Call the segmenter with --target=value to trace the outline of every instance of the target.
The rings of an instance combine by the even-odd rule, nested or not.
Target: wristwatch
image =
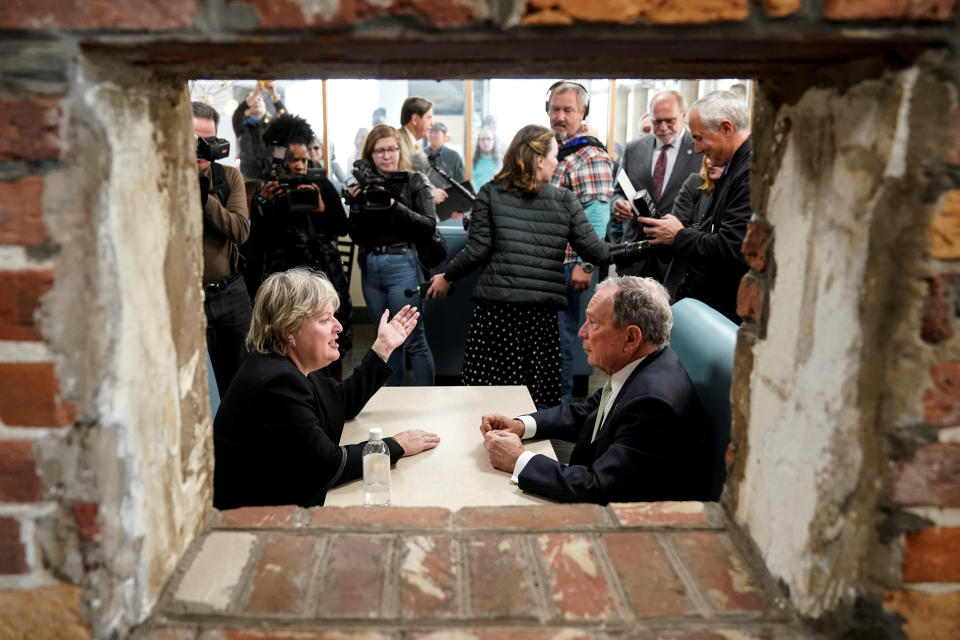
[[[594,265],[589,263],[582,262],[578,264],[584,272],[591,275],[594,270]]]

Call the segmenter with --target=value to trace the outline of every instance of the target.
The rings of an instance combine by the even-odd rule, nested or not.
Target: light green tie
[[[595,440],[603,419],[604,412],[612,391],[611,380],[608,378],[602,390],[601,396],[592,436],[591,439],[592,444]]]

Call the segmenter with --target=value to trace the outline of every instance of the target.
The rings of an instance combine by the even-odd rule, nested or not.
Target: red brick
[[[769,612],[769,609],[761,592],[756,588],[741,559],[735,550],[727,534],[719,532],[683,532],[671,534],[685,563],[689,568],[691,573],[714,606],[721,611]]]
[[[912,460],[900,460],[898,476],[894,484],[893,499],[897,504],[904,506],[921,506],[960,507],[960,443],[931,443],[918,448]]]
[[[10,517],[0,517],[0,575],[20,574],[28,572],[29,568],[26,562],[26,555],[24,546],[21,540],[20,523],[18,519]]]
[[[742,278],[738,288],[736,313],[745,321],[752,321],[758,324],[762,324],[765,289],[763,282],[752,273],[748,272]]]
[[[909,583],[928,582],[960,582],[960,528],[945,528],[935,527],[905,534],[903,581]]]
[[[930,20],[948,20],[951,16],[955,0],[824,0],[823,11],[825,17],[834,20],[867,20],[890,19]]]
[[[440,508],[370,507],[357,506],[353,507],[320,507],[311,510],[310,527],[355,527],[367,529],[371,527],[380,528],[398,528],[433,529],[446,528],[451,511]]]
[[[946,363],[931,366],[931,374],[932,386],[923,392],[924,420],[928,423],[946,427],[960,425],[960,363]]]
[[[92,636],[80,611],[82,594],[82,588],[71,585],[62,584],[55,586],[35,589],[19,590],[0,590],[0,635],[6,638],[25,639],[87,640]]]
[[[795,13],[802,7],[802,0],[762,0],[762,3],[768,15],[775,18],[785,17]]]
[[[518,536],[506,536],[499,534],[486,534],[466,539],[465,544],[468,560],[472,612],[473,616],[485,618],[504,617],[537,617],[537,606],[531,591],[532,585],[527,584],[522,538]]]
[[[383,585],[387,568],[384,561],[388,556],[390,539],[382,536],[346,535],[333,538],[326,552],[326,573],[318,600],[318,614],[322,616],[337,617],[375,618],[380,616]]]
[[[405,618],[436,617],[442,618],[455,616],[458,611],[456,592],[457,577],[456,568],[456,555],[454,541],[450,536],[434,535],[403,537],[401,544],[399,574],[400,602],[401,616]]]
[[[138,629],[131,638],[131,640],[196,640],[197,629],[190,627],[161,627],[163,628],[142,629]]]
[[[603,539],[621,582],[624,586],[638,615],[680,615],[696,612],[686,596],[686,589],[670,565],[665,553],[657,541],[655,534],[644,532],[616,532],[603,535]]]
[[[946,192],[941,209],[934,218],[925,232],[930,246],[929,252],[930,256],[937,259],[950,260],[960,259],[960,189],[953,189]]]
[[[521,26],[540,26],[547,25],[552,26],[573,24],[574,21],[572,17],[565,13],[551,9],[533,11],[525,15],[522,19]]]
[[[96,537],[100,532],[100,526],[97,519],[98,515],[98,504],[86,502],[77,502],[72,505],[73,514],[79,535],[83,539],[89,541]]]
[[[748,266],[755,271],[762,273],[765,269],[769,244],[773,236],[773,229],[765,220],[754,220],[748,223],[746,233],[741,247],[741,251]]]
[[[0,182],[0,245],[32,245],[46,241],[49,236],[42,218],[42,208],[43,178],[39,176],[28,176],[12,182]]]
[[[527,628],[523,629],[479,629],[472,627],[463,629],[451,628],[436,631],[419,633],[409,636],[411,640],[590,640],[597,637],[592,632],[583,629],[567,628],[545,629],[539,628],[535,630]]]
[[[253,583],[252,592],[246,607],[247,612],[298,613],[302,611],[304,604],[304,599],[314,567],[317,539],[312,537],[288,535],[276,535],[269,540],[259,561]]]
[[[560,614],[566,619],[605,619],[614,614],[616,609],[612,594],[600,565],[600,559],[592,541],[583,535],[573,534],[541,534],[536,537],[549,580],[550,594]]]
[[[457,515],[457,524],[463,528],[484,529],[517,529],[533,531],[551,529],[578,528],[604,524],[603,509],[595,505],[573,504],[569,505],[548,505],[532,507],[518,506],[490,507],[467,507],[460,509]]]
[[[32,99],[28,100],[0,100],[0,162],[11,161],[30,161],[61,157],[63,141],[61,130],[62,109],[59,101],[55,99]],[[4,9],[0,9],[0,27],[2,27]],[[2,5],[9,9],[10,3]]]
[[[409,13],[439,27],[461,26],[487,17],[475,14],[470,3],[453,3],[446,0],[420,0],[414,3],[404,0],[392,0],[386,3],[372,2],[342,2],[333,4],[329,10],[305,5],[294,0],[244,0],[243,4],[252,6],[259,15],[261,29],[301,28],[307,26],[341,26],[375,17],[388,16],[398,17]]]
[[[697,24],[745,20],[750,16],[749,0],[645,0],[641,5],[641,17],[652,24]],[[589,2],[583,5],[590,6]]]
[[[620,524],[626,526],[687,527],[692,526],[696,527],[711,526],[703,502],[679,502],[666,501],[646,503],[615,503],[608,506]]]
[[[956,320],[956,309],[960,307],[960,274],[947,274],[937,276],[928,280],[928,291],[923,316],[921,320],[921,339],[930,344],[937,344],[950,338],[953,334],[953,326]]]
[[[40,304],[40,298],[53,287],[53,272],[49,270],[16,271],[0,271],[0,340],[13,340],[36,341],[42,340],[42,334],[35,320],[35,313]]]
[[[198,640],[395,640],[395,636],[379,632],[366,630],[358,631],[283,631],[279,630],[267,631],[257,631],[226,629],[210,629],[201,633]]]
[[[749,629],[726,627],[717,627],[715,622],[711,629],[687,630],[681,629],[665,630],[667,629],[647,630],[630,633],[618,638],[618,640],[759,640],[796,640],[809,637],[805,634],[801,636],[790,630],[771,628],[758,628],[754,627]]]
[[[197,0],[171,0],[167,2],[151,2],[147,0],[138,0],[123,2],[96,2],[80,0],[73,0],[65,3],[61,0],[6,0],[0,7],[0,28],[51,29],[135,29],[158,30],[191,27],[197,12]]]
[[[220,526],[227,527],[282,527],[291,526],[293,518],[299,508],[295,506],[281,506],[279,507],[249,507],[227,510],[222,512]]]
[[[903,629],[907,637],[916,640],[926,639],[935,640],[960,638],[960,592],[936,594],[913,591],[886,592],[884,599],[885,608],[899,613],[907,619]]]
[[[36,460],[33,441],[0,441],[0,502],[30,502],[42,500],[44,492],[43,485],[36,471]]]
[[[568,15],[574,20],[586,22],[600,22],[630,24],[635,22],[640,15],[640,6],[636,3],[619,0],[593,0],[586,2],[579,0],[556,0],[554,4],[560,13]]]
[[[0,363],[0,421],[9,426],[46,427],[65,426],[73,423],[75,419],[75,406],[60,396],[59,384],[52,363]]]

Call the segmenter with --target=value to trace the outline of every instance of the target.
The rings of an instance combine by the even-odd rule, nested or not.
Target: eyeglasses
[[[312,150],[317,151],[322,149],[322,146],[320,145],[314,145],[309,148]]]
[[[652,120],[654,126],[661,126],[659,125],[664,124],[672,126],[679,120],[675,117],[671,118],[656,119]]]
[[[375,149],[372,151],[373,155],[382,156],[395,154],[399,153],[399,147],[390,147],[386,148]]]

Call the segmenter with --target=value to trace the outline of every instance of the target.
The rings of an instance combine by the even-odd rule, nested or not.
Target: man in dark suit
[[[585,402],[562,405],[513,419],[499,414],[483,415],[481,426],[489,459],[494,468],[512,473],[512,478],[523,490],[562,502],[587,502],[596,503],[668,500],[709,500],[708,427],[694,386],[668,342],[673,318],[664,286],[649,278],[624,276],[600,282],[586,310],[586,320],[579,333],[590,364],[611,375],[606,384]],[[524,450],[520,439],[535,436],[576,442],[569,465]]]
[[[694,150],[694,141],[685,127],[685,102],[683,96],[675,90],[666,90],[655,94],[651,101],[653,133],[628,143],[620,165],[636,191],[645,189],[652,197],[659,213],[671,213],[676,195],[689,174],[700,171],[703,157]],[[623,242],[644,240],[645,235],[619,183],[615,183],[615,189],[611,201],[611,217],[624,225]],[[633,275],[648,275],[662,281],[669,261],[668,256],[661,259],[647,259],[619,272]]]
[[[639,218],[653,245],[671,246],[674,261],[670,268],[670,282],[677,281],[676,298],[691,297],[701,300],[737,323],[736,300],[740,280],[747,270],[741,248],[752,211],[750,205],[750,121],[748,105],[735,94],[728,91],[715,91],[696,101],[690,108],[690,131],[696,143],[696,150],[703,153],[715,167],[725,166],[724,173],[716,182],[710,205],[700,221],[695,226],[687,226],[670,214],[661,219]],[[676,277],[674,272],[679,269],[681,273]]]

